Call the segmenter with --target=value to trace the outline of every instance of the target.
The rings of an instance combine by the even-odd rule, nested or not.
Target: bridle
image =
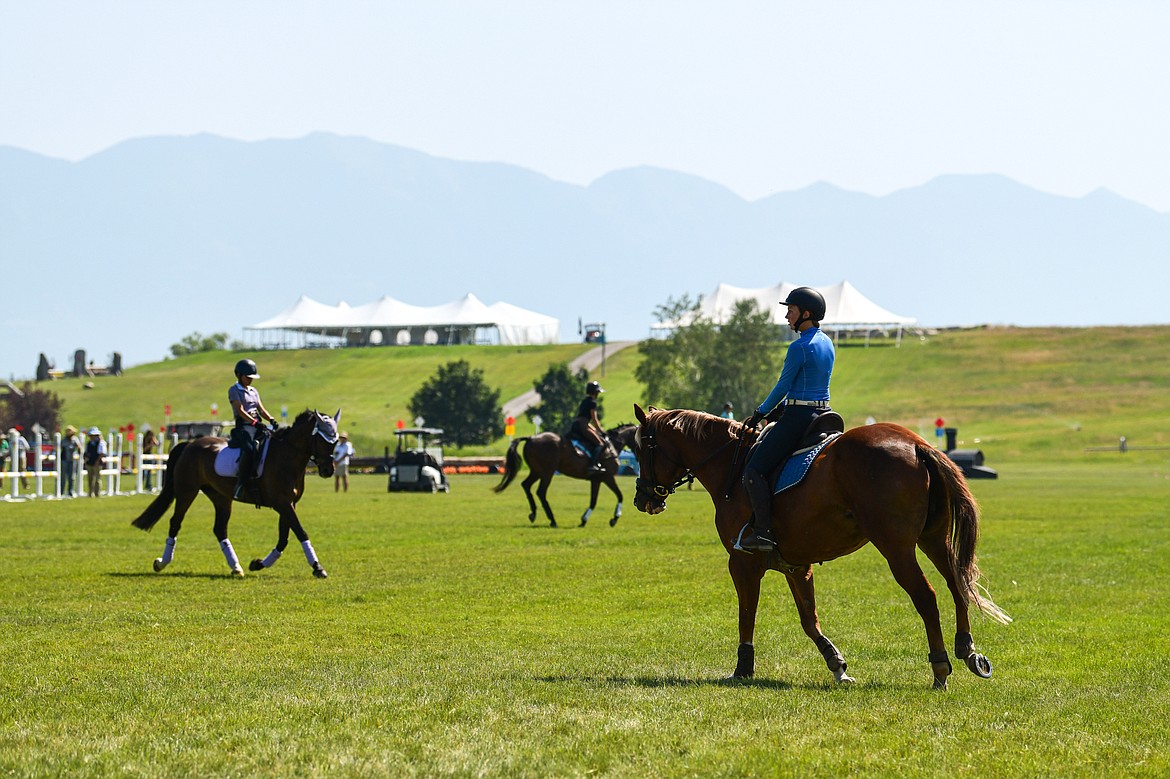
[[[335,424],[332,430],[322,425],[323,421],[327,419],[332,422],[332,418],[323,415],[318,412],[314,412],[315,416],[314,428],[310,437],[310,441],[313,436],[320,436],[325,443],[330,445],[335,446],[339,438],[339,434]],[[317,463],[315,447],[309,446],[309,459],[315,466]]]
[[[660,504],[665,504],[666,499],[684,484],[692,484],[695,480],[695,472],[729,446],[739,440],[738,436],[725,442],[711,452],[693,467],[689,467],[671,457],[665,452],[660,452],[664,458],[684,472],[670,485],[658,484],[655,475],[655,452],[658,448],[656,431],[653,423],[647,422],[643,431],[638,433],[639,449],[645,449],[645,467],[640,469],[640,473],[649,475],[645,479],[640,475],[636,480],[636,492],[652,494]]]

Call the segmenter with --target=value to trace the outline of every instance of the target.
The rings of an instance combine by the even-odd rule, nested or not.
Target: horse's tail
[[[175,499],[174,478],[174,469],[180,454],[184,451],[188,444],[187,442],[181,442],[172,449],[167,460],[167,464],[161,492],[139,517],[132,521],[131,525],[148,532],[165,513]]]
[[[499,493],[505,490],[512,482],[519,473],[521,460],[521,456],[517,450],[518,445],[522,442],[527,441],[529,437],[521,437],[513,440],[505,456],[505,467],[504,474],[500,483],[494,488],[494,492]]]
[[[951,521],[951,557],[961,590],[969,603],[973,603],[982,613],[1001,623],[1011,623],[1011,618],[993,602],[979,581],[981,576],[976,560],[976,548],[979,532],[979,508],[960,468],[942,452],[928,444],[917,447],[931,474],[931,519],[942,519],[949,513]]]

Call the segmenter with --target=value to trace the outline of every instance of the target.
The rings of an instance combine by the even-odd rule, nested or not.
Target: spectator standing
[[[340,435],[332,456],[335,470],[335,492],[340,491],[343,485],[345,492],[348,492],[348,471],[350,460],[356,451],[349,441],[347,432],[342,431]]]
[[[143,433],[141,452],[144,455],[150,455],[156,452],[158,445],[158,439],[149,424],[144,424],[142,429]],[[149,468],[144,468],[143,477],[143,485],[145,490],[149,491],[152,487],[152,477],[154,471]],[[143,466],[147,465],[146,461],[142,461]],[[153,461],[149,464],[153,467]]]
[[[100,492],[100,482],[102,465],[107,451],[105,442],[102,438],[100,429],[96,427],[91,427],[88,432],[83,458],[87,479],[87,494],[91,497],[97,497]]]
[[[2,484],[4,475],[8,472],[8,459],[10,455],[10,446],[9,436],[6,434],[0,438],[0,484]]]
[[[58,454],[62,481],[61,496],[76,497],[76,474],[82,448],[82,444],[77,435],[77,429],[71,425],[67,425],[63,432]]]
[[[28,459],[28,455],[30,448],[28,441],[23,435],[22,428],[18,426],[16,428],[10,429],[9,434],[13,436],[14,456],[16,463],[16,468],[20,474],[20,481],[21,489],[27,489],[27,477],[23,474],[27,471]]]

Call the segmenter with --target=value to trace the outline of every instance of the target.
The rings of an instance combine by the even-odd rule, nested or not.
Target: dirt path
[[[518,417],[527,409],[539,403],[541,397],[534,389],[529,391],[504,403],[502,407],[505,416]],[[602,347],[598,346],[586,352],[569,363],[569,370],[574,373],[583,368],[591,372],[600,366],[602,361]],[[637,343],[636,341],[616,341],[605,344],[605,354],[607,358],[619,351]]]

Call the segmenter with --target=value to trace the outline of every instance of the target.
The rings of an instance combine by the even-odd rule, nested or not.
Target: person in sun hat
[[[77,429],[72,425],[67,425],[63,430],[58,454],[61,479],[61,495],[72,497],[76,495],[76,487],[75,482],[77,466],[79,461],[82,444],[77,435]]]
[[[831,339],[821,331],[820,324],[828,309],[822,294],[809,287],[800,287],[792,291],[782,303],[787,306],[787,322],[798,337],[789,345],[780,377],[769,395],[743,423],[749,427],[754,427],[783,403],[782,415],[761,439],[744,468],[743,483],[753,507],[753,532],[740,540],[740,548],[752,552],[769,552],[775,548],[772,524],[772,487],[768,480],[772,470],[790,456],[815,417],[829,410],[829,386],[835,359],[835,350]]]
[[[334,462],[335,484],[335,493],[343,488],[348,493],[348,471],[350,459],[355,453],[353,445],[349,442],[347,432],[341,431],[332,456]]]

